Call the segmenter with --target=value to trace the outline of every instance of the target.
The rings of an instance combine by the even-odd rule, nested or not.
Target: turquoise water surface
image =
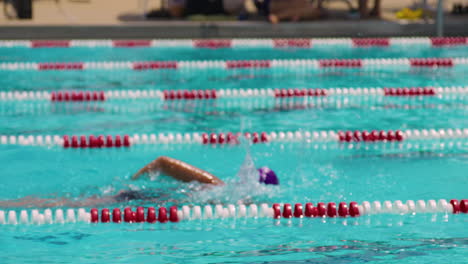
[[[140,190],[152,193],[157,201],[135,201],[103,205],[98,207],[156,206],[252,203],[358,202],[380,200],[459,199],[468,198],[468,143],[465,139],[450,147],[434,140],[410,150],[397,144],[377,143],[378,148],[348,148],[337,143],[322,144],[304,143],[275,143],[247,146],[164,145],[136,146],[126,149],[68,149],[50,147],[1,145],[0,158],[2,169],[0,185],[0,201],[15,200],[25,197],[81,200],[94,196],[102,197],[115,194],[121,190]],[[163,224],[128,224],[0,225],[1,263],[160,263],[468,263],[468,215],[425,214],[421,215],[375,215],[352,219],[244,219],[202,220]],[[94,135],[172,132],[286,131],[309,130],[435,129],[468,127],[468,97],[459,95],[453,98],[315,98],[308,101],[264,99],[170,102],[157,100],[111,101],[100,103],[0,102],[0,135]],[[26,91],[155,89],[292,88],[450,86],[466,86],[468,82],[468,67],[458,67],[453,69],[339,69],[317,70],[294,69],[282,70],[257,69],[253,70],[141,71],[122,70],[52,71],[0,71],[1,91]],[[251,59],[295,58],[384,58],[413,57],[468,57],[468,47],[420,48],[405,49],[390,47],[365,49],[233,49],[207,50],[203,49],[105,48],[0,48],[0,62],[60,61]],[[207,170],[227,182],[228,186],[211,189],[192,183],[182,183],[163,177],[152,180],[131,181],[130,176],[144,165],[160,155],[171,156]],[[270,166],[280,177],[280,186],[265,186],[252,190],[239,185],[237,173],[248,152],[257,166]]]

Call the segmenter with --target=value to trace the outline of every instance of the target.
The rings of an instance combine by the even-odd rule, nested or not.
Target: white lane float
[[[409,200],[404,203],[400,200],[392,201],[387,200],[382,203],[378,201],[365,201],[361,203],[353,202],[348,203],[344,202],[337,203],[333,202],[319,202],[315,205],[310,202],[304,204],[276,203],[269,205],[265,203],[259,205],[253,204],[248,205],[240,204],[236,205],[230,204],[226,205],[218,204],[214,206],[186,205],[180,208],[173,206],[169,208],[159,207],[114,208],[112,209],[104,208],[100,210],[96,208],[88,209],[81,208],[77,209],[55,209],[53,214],[51,209],[47,209],[41,212],[37,209],[27,210],[19,210],[19,218],[16,210],[0,211],[0,225],[22,225],[67,224],[80,222],[89,223],[162,223],[209,219],[261,218],[283,219],[300,218],[333,218],[360,217],[366,215],[377,215],[438,214],[468,214],[468,199],[450,200],[441,199],[437,200],[421,200],[415,201]]]

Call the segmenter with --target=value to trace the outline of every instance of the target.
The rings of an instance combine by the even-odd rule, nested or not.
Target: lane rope
[[[329,109],[366,109],[370,107],[374,110],[390,112],[394,110],[410,111],[414,109],[429,110],[433,109],[442,110],[456,110],[465,111],[468,107],[466,101],[468,94],[460,93],[449,93],[432,96],[393,97],[373,95],[355,96],[345,96],[285,97],[278,98],[270,97],[243,97],[212,100],[163,100],[156,98],[141,99],[141,97],[134,99],[106,99],[106,102],[100,101],[51,101],[46,98],[40,99],[25,99],[26,97],[37,98],[33,95],[29,96],[19,95],[19,100],[13,99],[3,99],[0,105],[0,115],[6,117],[12,115],[45,116],[78,114],[83,113],[89,113],[101,115],[110,114],[145,114],[172,111],[186,113],[197,113],[205,115],[212,115],[214,109],[221,109],[225,111],[253,111],[254,113],[284,111],[303,111],[309,109],[316,109],[320,110]],[[131,94],[130,98],[136,98]]]
[[[453,86],[449,87],[410,87],[388,88],[363,88],[359,87],[353,88],[300,88],[278,89],[267,88],[253,89],[185,90],[121,90],[99,91],[58,91],[54,92],[42,91],[0,91],[0,100],[19,101],[42,101],[44,100],[56,102],[81,102],[115,100],[129,100],[148,99],[171,100],[195,100],[218,99],[259,98],[286,98],[309,97],[348,96],[377,96],[400,97],[451,95],[455,94],[464,95],[468,95],[468,86]]]
[[[450,200],[441,199],[439,200],[417,201],[409,200],[404,203],[400,200],[393,201],[365,201],[361,203],[353,202],[348,203],[344,202],[331,202],[327,203],[319,202],[315,205],[310,202],[304,204],[300,203],[293,204],[287,203],[276,203],[269,205],[265,203],[258,205],[254,204],[246,205],[242,204],[236,205],[231,204],[225,205],[218,204],[214,206],[208,205],[183,206],[179,208],[175,206],[167,207],[137,207],[135,211],[132,207],[110,209],[106,208],[100,209],[94,208],[87,210],[83,208],[76,209],[55,209],[54,214],[50,208],[43,211],[37,209],[27,210],[19,210],[19,218],[16,210],[0,211],[0,225],[29,225],[59,224],[80,222],[89,223],[161,223],[208,219],[263,218],[283,219],[300,218],[335,218],[358,217],[366,215],[385,215],[392,214],[397,215],[420,214],[468,214],[468,199]]]
[[[86,47],[92,48],[97,47],[132,48],[151,47],[197,48],[206,48],[210,49],[227,48],[254,48],[258,47],[265,48],[301,48],[305,49],[335,46],[355,47],[359,48],[364,47],[414,46],[433,47],[468,45],[468,37],[412,37],[410,38],[318,38],[274,39],[171,39],[164,39],[110,40],[6,40],[0,41],[0,47],[51,48]]]
[[[31,70],[47,71],[50,70],[134,70],[138,71],[147,70],[172,70],[195,69],[205,70],[210,69],[223,69],[227,70],[244,69],[301,69],[299,70],[312,69],[341,68],[380,68],[397,67],[398,69],[405,68],[436,68],[438,67],[449,68],[468,64],[468,57],[461,57],[459,58],[389,58],[367,59],[293,59],[289,60],[285,59],[279,60],[225,60],[181,61],[112,61],[90,62],[6,62],[0,63],[0,70],[14,71]]]
[[[428,141],[465,140],[468,136],[468,128],[458,129],[448,129],[422,129],[394,130],[375,130],[369,131],[365,130],[345,131],[306,131],[254,132],[238,133],[240,132],[214,133],[161,133],[125,135],[66,135],[62,136],[56,135],[0,135],[0,145],[45,146],[59,146],[67,149],[84,148],[111,148],[130,147],[136,145],[179,144],[226,145],[238,145],[242,139],[254,144],[278,142],[283,143],[301,142],[324,143],[399,143],[405,141]]]

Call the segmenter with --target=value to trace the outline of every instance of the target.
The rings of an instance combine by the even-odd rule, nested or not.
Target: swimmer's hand
[[[196,181],[201,183],[217,185],[224,185],[224,182],[215,176],[205,171],[184,162],[169,157],[161,156],[148,164],[132,176],[133,181],[141,177],[140,176],[144,174],[148,174],[152,172],[158,172],[163,174],[174,178],[181,181],[187,182]]]
[[[160,158],[154,160],[141,169],[132,176],[132,180],[136,180],[140,178],[142,176],[140,175],[148,174],[152,172],[158,172],[159,170],[159,169]]]

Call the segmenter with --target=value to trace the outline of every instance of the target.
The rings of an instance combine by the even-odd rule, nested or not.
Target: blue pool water
[[[58,147],[17,146],[1,145],[2,174],[0,184],[0,201],[13,200],[25,197],[83,199],[87,197],[112,195],[121,190],[144,190],[158,197],[157,204],[145,201],[105,205],[107,207],[193,205],[245,202],[263,203],[347,201],[457,199],[467,198],[468,141],[462,140],[450,148],[443,148],[437,140],[410,150],[383,143],[376,149],[356,148],[348,149],[336,143],[324,145],[291,143],[244,146],[167,145],[137,146],[127,149],[65,149]],[[188,221],[175,224],[121,224],[7,225],[1,225],[1,263],[146,263],[153,262],[176,263],[418,263],[468,263],[468,215],[425,214],[421,215],[377,215],[351,219],[296,219],[279,221],[262,218]],[[164,102],[157,100],[127,101],[112,101],[101,103],[0,102],[0,134],[5,135],[82,135],[184,132],[409,129],[468,128],[468,97],[458,96],[454,98],[388,98],[365,100],[359,98],[313,99],[305,106],[301,100],[278,101],[273,99],[222,100],[198,102]],[[464,86],[468,84],[468,67],[459,67],[452,69],[345,69],[311,70],[295,69],[276,71],[265,69],[220,71],[173,71],[169,70],[136,72],[131,70],[45,71],[0,71],[0,85],[2,91],[26,90],[30,91],[148,89],[223,89],[227,88],[356,87]],[[48,49],[0,48],[0,60],[6,62],[155,60],[318,58],[468,57],[468,47],[428,48],[424,47],[407,50],[389,47],[365,49],[227,49],[211,50],[138,48],[134,49],[104,48],[52,48]],[[130,181],[130,176],[142,166],[160,155],[178,158],[213,173],[228,183],[227,187],[206,190],[195,184],[180,183],[163,177],[153,180]],[[266,187],[247,193],[243,187],[236,184],[238,171],[248,151],[257,166],[270,166],[280,176],[280,187]]]

